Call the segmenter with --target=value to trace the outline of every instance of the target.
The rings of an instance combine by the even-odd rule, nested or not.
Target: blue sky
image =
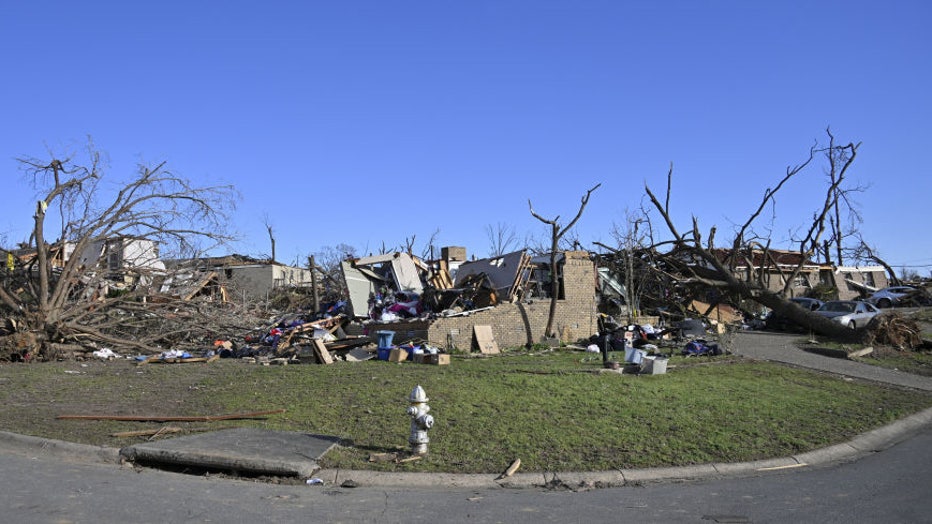
[[[54,2],[38,0],[0,5],[0,109],[0,171],[6,180],[0,237],[11,243],[26,239],[35,200],[14,159],[81,148],[88,135],[110,156],[110,175],[121,178],[131,174],[136,163],[167,160],[173,170],[201,184],[233,183],[242,195],[231,224],[244,238],[232,251],[256,255],[270,252],[263,216],[275,226],[278,259],[288,263],[329,246],[352,244],[363,254],[415,238],[418,246],[438,230],[437,245],[461,245],[480,258],[490,251],[485,227],[503,222],[520,235],[544,236],[548,230],[528,213],[528,198],[544,217],[572,218],[586,189],[600,183],[576,229],[581,241],[611,243],[611,227],[642,204],[645,184],[662,193],[670,161],[674,163],[672,210],[681,230],[695,214],[704,230],[716,224],[720,240],[755,208],[760,196],[830,128],[839,143],[862,142],[850,179],[871,188],[860,196],[863,235],[893,264],[932,272],[928,209],[932,188],[928,155],[932,133],[931,6],[926,2],[533,1],[161,2]],[[778,200],[772,240],[785,248],[792,229],[805,225],[819,201],[824,177],[821,164],[789,186]]]

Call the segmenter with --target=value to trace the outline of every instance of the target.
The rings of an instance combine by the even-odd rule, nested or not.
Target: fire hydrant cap
[[[409,397],[409,402],[421,403],[426,402],[429,400],[424,389],[418,384],[412,391]]]

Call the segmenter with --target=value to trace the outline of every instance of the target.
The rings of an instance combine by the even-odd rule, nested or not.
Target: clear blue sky
[[[577,228],[581,241],[611,243],[610,230],[642,202],[645,183],[662,193],[670,161],[675,165],[672,207],[682,230],[697,216],[704,231],[717,224],[719,240],[752,211],[764,191],[831,129],[840,143],[862,142],[850,179],[871,188],[860,196],[864,235],[890,263],[932,271],[930,153],[932,138],[932,8],[928,2],[567,1],[125,2],[35,2],[5,1],[0,8],[0,108],[0,171],[5,181],[0,236],[10,243],[26,239],[35,200],[14,159],[80,148],[88,135],[110,156],[110,175],[124,178],[138,161],[168,161],[173,170],[202,184],[233,183],[245,197],[232,217],[244,240],[231,250],[254,255],[270,252],[262,217],[267,214],[276,231],[278,260],[289,262],[338,243],[354,244],[362,255],[415,235],[419,245],[439,229],[438,245],[461,245],[480,258],[489,252],[485,226],[506,222],[520,235],[546,235],[546,227],[528,214],[528,198],[543,216],[571,218],[587,188],[601,182]],[[790,229],[806,224],[821,196],[821,166],[791,185],[778,201],[773,243],[786,247]]]

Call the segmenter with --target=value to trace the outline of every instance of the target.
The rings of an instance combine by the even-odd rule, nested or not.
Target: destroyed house
[[[833,286],[837,289],[839,300],[852,300],[868,296],[874,292],[890,285],[886,271],[882,266],[843,266],[823,265],[820,270],[821,282]]]
[[[101,277],[124,284],[148,283],[152,274],[163,272],[166,266],[160,258],[157,244],[149,239],[127,236],[117,236],[112,238],[90,240],[84,244],[82,249],[78,250],[80,244],[73,242],[58,243],[49,247],[49,260],[52,268],[62,268],[76,256],[78,267],[86,272],[93,273]],[[36,257],[36,250],[31,248],[14,251],[15,260],[7,260],[7,265],[28,264]]]
[[[133,273],[139,274],[161,272],[165,271],[165,265],[159,258],[158,247],[154,241],[147,239],[122,236],[118,237],[91,241],[79,255],[79,264],[84,267],[105,269],[108,273],[110,279],[128,279],[134,277]],[[148,277],[143,274],[143,280],[148,281]]]
[[[454,280],[436,273],[432,264],[407,261],[404,256],[385,255],[380,258],[359,259],[343,264],[351,297],[351,305],[355,318],[369,318],[363,326],[370,335],[381,330],[395,331],[395,343],[416,339],[451,349],[469,351],[479,346],[478,333],[487,334],[498,347],[523,346],[539,342],[544,338],[549,311],[550,256],[531,258],[523,250],[496,257],[460,263]],[[554,328],[562,342],[574,342],[596,333],[598,316],[595,265],[588,252],[568,251],[558,254],[558,297]],[[372,314],[372,305],[381,290],[414,291],[417,285],[405,277],[412,268],[420,269],[420,284],[429,307],[419,306],[432,313],[401,318]],[[436,283],[448,282],[451,287],[437,288]]]

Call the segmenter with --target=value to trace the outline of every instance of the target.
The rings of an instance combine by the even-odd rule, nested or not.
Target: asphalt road
[[[932,429],[927,428],[906,441],[853,462],[818,468],[795,468],[743,478],[655,484],[573,492],[565,489],[460,489],[346,488],[330,485],[275,485],[235,479],[198,477],[147,469],[135,470],[127,466],[67,462],[13,453],[0,453],[0,478],[4,487],[0,492],[1,522],[18,523],[315,522],[493,522],[526,523],[555,522],[685,522],[904,523],[932,522]]]

